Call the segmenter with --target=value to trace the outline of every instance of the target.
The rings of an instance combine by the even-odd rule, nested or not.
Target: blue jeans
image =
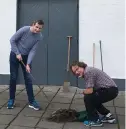
[[[10,85],[9,89],[10,95],[10,99],[15,99],[16,85],[18,73],[18,70],[20,64],[23,72],[25,83],[27,93],[29,102],[31,103],[34,99],[33,89],[32,84],[32,79],[29,73],[26,72],[26,68],[23,66],[21,62],[20,63],[16,57],[16,54],[12,52],[10,54]],[[26,65],[27,61],[28,55],[22,55],[22,58],[25,65]]]

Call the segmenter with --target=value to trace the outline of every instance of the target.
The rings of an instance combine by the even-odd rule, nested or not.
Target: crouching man
[[[87,113],[88,113],[88,120],[86,121],[84,121],[84,125],[89,126],[102,126],[103,124],[103,122],[114,123],[115,121],[115,119],[108,109],[105,108],[102,103],[108,102],[108,101],[112,100],[117,97],[118,93],[118,89],[117,86],[113,80],[104,72],[96,68],[87,66],[88,65],[83,62],[80,62],[76,61],[71,64],[70,68],[74,75],[84,78],[85,84],[85,90],[83,91],[84,97],[84,101]],[[101,118],[100,119],[98,113],[102,115],[104,116]]]

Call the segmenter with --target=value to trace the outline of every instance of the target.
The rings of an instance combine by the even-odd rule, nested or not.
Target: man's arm
[[[30,65],[35,55],[38,44],[38,42],[36,43],[35,44],[31,50],[30,51],[29,55],[28,56],[27,65]]]
[[[19,55],[20,53],[17,47],[17,45],[18,41],[26,30],[26,29],[27,28],[23,27],[21,28],[12,36],[10,40],[11,46],[13,49],[16,55]]]
[[[28,56],[27,65],[30,65],[35,55],[38,45],[39,42],[43,40],[43,35],[41,33],[40,38],[35,44],[30,51],[29,55]]]
[[[93,89],[95,84],[95,75],[94,77],[93,73],[89,72],[91,73],[88,73],[85,77],[86,82],[85,80],[86,84],[86,88],[83,92],[83,94],[92,94],[93,93]]]

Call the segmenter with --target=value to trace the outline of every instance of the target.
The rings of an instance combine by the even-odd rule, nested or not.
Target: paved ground
[[[49,116],[52,112],[60,108],[66,108],[70,107],[79,111],[83,110],[85,109],[83,100],[83,96],[84,95],[80,94],[81,90],[74,87],[70,88],[70,92],[68,93],[64,93],[62,87],[58,87],[50,86],[52,87],[46,86],[42,86],[43,90],[46,94],[48,97],[49,101],[51,101],[51,104],[49,104],[43,93],[41,92],[37,86],[34,86],[34,91],[36,98],[36,100],[38,100],[40,104],[43,109],[40,111],[35,111],[31,109],[28,108],[27,97],[26,92],[24,86],[18,86],[16,94],[16,105],[15,109],[9,111],[6,107],[7,102],[8,98],[8,86],[0,86],[0,129],[88,129],[90,128],[84,126],[83,123],[76,122],[58,123],[52,122],[48,122],[45,118]],[[96,128],[103,129],[124,129],[125,127],[125,101],[124,103],[125,97],[125,92],[121,92],[115,100],[105,104],[111,111],[116,117],[117,115],[118,124],[106,124],[105,123],[103,127],[93,127],[92,129]]]

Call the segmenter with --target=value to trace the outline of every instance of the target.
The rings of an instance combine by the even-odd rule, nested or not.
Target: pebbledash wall
[[[93,43],[95,43],[95,67],[96,67],[101,69],[101,65],[100,48],[99,41],[100,39],[102,43],[103,61],[104,67],[104,71],[112,77],[120,88],[120,90],[124,90],[125,86],[125,1],[123,0],[96,0],[79,0],[79,59],[80,61],[84,61],[89,65],[93,66]],[[5,1],[1,1],[0,8],[0,36],[1,40],[0,45],[0,84],[3,84],[5,81],[7,85],[9,81],[9,62],[10,44],[9,40],[11,36],[15,33],[16,29],[16,24],[17,0],[3,0]]]

